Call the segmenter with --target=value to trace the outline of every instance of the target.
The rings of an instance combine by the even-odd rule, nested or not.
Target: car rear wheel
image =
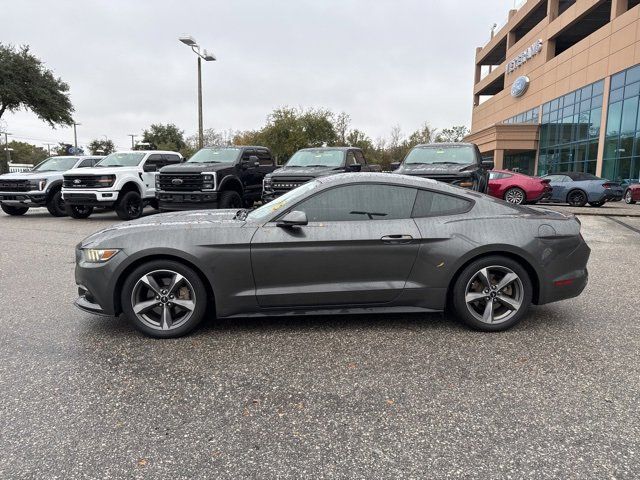
[[[50,197],[47,203],[46,202],[46,207],[50,214],[55,217],[63,217],[67,215],[64,202],[62,197],[62,193],[60,190],[56,190]]]
[[[605,203],[605,201],[601,201],[597,202],[589,202],[589,205],[592,207],[600,207],[604,205]]]
[[[515,204],[521,204],[525,203],[526,199],[526,193],[521,189],[517,187],[512,187],[505,192],[504,198],[507,202]]]
[[[575,190],[570,192],[567,198],[567,202],[572,206],[577,207],[582,207],[586,205],[587,201],[587,197],[585,193],[581,190]]]
[[[168,260],[160,260],[147,263],[137,268],[125,281],[121,294],[122,309],[136,328],[147,335],[159,338],[172,338],[184,335],[194,329],[204,318],[207,304],[207,292],[203,282],[195,271],[179,262]]]
[[[116,205],[115,210],[118,217],[123,220],[130,220],[139,218],[142,214],[143,208],[144,207],[142,199],[139,193],[135,191],[128,191],[123,194]]]
[[[635,204],[636,202],[637,201],[633,200],[633,195],[631,190],[629,188],[625,193],[624,197],[625,203],[630,204]]]
[[[241,196],[235,191],[224,191],[221,193],[219,205],[221,209],[232,209],[239,208],[237,209],[243,208],[243,204]]]
[[[93,212],[93,206],[75,205],[65,205],[65,210],[68,215],[75,219],[84,219],[89,217]]]
[[[457,279],[452,292],[452,302],[457,318],[474,329],[485,331],[501,331],[512,327],[522,319],[530,305],[532,300],[532,285],[529,276],[524,268],[517,262],[509,258],[498,256],[490,256],[473,262],[463,270]]]
[[[4,204],[0,204],[0,208],[7,214],[13,216],[17,216],[24,215],[29,209],[29,207],[18,207]]]

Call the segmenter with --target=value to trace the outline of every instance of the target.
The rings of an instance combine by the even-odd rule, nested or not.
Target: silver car
[[[582,207],[588,204],[593,207],[600,207],[608,201],[621,201],[624,191],[622,187],[619,183],[600,178],[592,174],[580,172],[564,172],[562,173],[550,174],[541,178],[549,180],[553,189],[550,199],[551,202],[566,203],[576,207]]]

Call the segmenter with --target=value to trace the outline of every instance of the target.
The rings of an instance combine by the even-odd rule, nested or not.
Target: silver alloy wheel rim
[[[190,282],[180,273],[170,270],[156,270],[143,275],[136,283],[131,294],[131,306],[136,317],[145,325],[155,330],[168,331],[174,330],[185,324],[192,317],[196,304],[196,298],[194,289]]]
[[[625,202],[628,204],[630,204],[632,199],[632,195],[630,190],[628,190],[625,195]]]
[[[520,277],[512,270],[503,266],[496,265],[483,268],[474,274],[466,285],[465,294],[465,303],[469,312],[479,321],[488,324],[500,324],[509,320],[520,311],[524,297],[524,288]]]
[[[519,189],[511,188],[513,189],[508,190],[506,196],[506,201],[510,203],[518,204],[522,204],[524,200],[524,196],[523,192]]]

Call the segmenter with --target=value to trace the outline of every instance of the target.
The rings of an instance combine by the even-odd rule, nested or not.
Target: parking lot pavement
[[[640,233],[607,217],[582,216],[584,235],[592,249],[589,286],[581,298],[532,309],[529,318],[510,332],[491,334],[470,331],[438,315],[394,315],[251,319],[209,322],[188,338],[158,341],[134,332],[122,319],[105,319],[77,311],[71,304],[75,296],[73,246],[85,235],[117,220],[112,213],[92,216],[88,221],[55,219],[43,213],[29,213],[23,218],[0,217],[0,478],[500,478],[627,479],[640,477],[640,313],[638,278],[640,270]],[[639,230],[639,220],[618,218]]]

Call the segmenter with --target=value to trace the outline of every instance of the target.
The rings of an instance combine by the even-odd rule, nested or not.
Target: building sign
[[[530,82],[529,77],[525,76],[521,76],[516,79],[512,85],[511,90],[511,96],[515,98],[521,97],[525,94],[528,89]]]
[[[509,62],[506,66],[506,74],[510,74],[537,54],[541,52],[543,43],[542,39],[539,39],[532,45],[520,54],[514,59]]]

